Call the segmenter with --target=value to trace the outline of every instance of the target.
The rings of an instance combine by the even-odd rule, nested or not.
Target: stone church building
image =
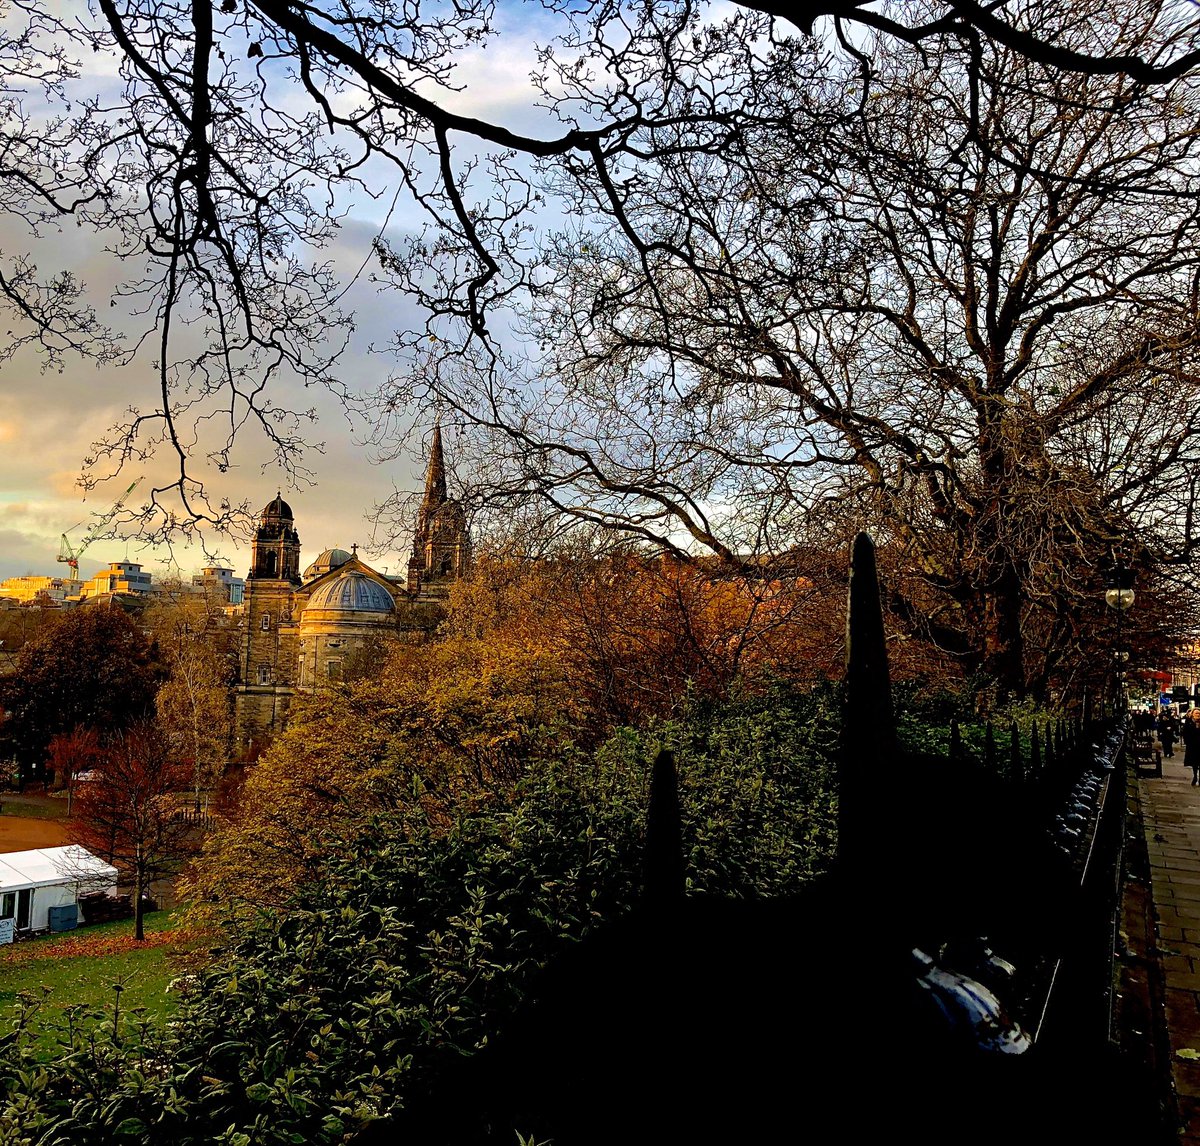
[[[265,742],[284,725],[290,700],[296,691],[310,691],[341,678],[347,658],[378,643],[381,638],[426,640],[439,622],[449,584],[464,573],[470,558],[469,539],[462,505],[448,497],[440,428],[435,428],[406,579],[387,577],[358,558],[356,550],[326,549],[308,568],[300,571],[300,541],[291,507],[279,495],[264,508],[252,544],[251,567],[245,582],[239,683],[236,696],[236,726],[239,749],[246,754]]]

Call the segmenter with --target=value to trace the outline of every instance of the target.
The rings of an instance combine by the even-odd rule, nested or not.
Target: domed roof
[[[269,502],[262,512],[262,518],[275,517],[294,519],[293,511],[286,501],[282,499],[281,494],[277,492],[276,498]]]
[[[390,593],[376,581],[355,569],[343,573],[314,591],[305,608],[305,613],[315,610],[343,612],[369,612],[388,613],[394,610],[394,601]]]
[[[324,550],[305,570],[303,576],[304,582],[308,582],[326,573],[343,565],[351,559],[354,554],[338,548]]]

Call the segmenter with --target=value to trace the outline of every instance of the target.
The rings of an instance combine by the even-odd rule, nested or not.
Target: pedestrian
[[[1200,785],[1200,708],[1192,708],[1181,730],[1181,735],[1184,745],[1184,764],[1192,768],[1192,786]]]
[[[1163,750],[1164,757],[1173,758],[1173,748],[1176,738],[1176,732],[1173,717],[1169,709],[1163,709],[1158,720],[1158,731]]]

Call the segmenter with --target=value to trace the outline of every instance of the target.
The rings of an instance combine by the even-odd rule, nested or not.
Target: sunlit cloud
[[[63,372],[44,372],[37,354],[26,350],[0,366],[0,513],[6,528],[0,532],[0,578],[32,571],[49,576],[64,571],[56,561],[61,534],[79,540],[95,513],[102,513],[136,476],[144,479],[138,493],[170,477],[173,458],[130,468],[85,496],[77,481],[83,460],[129,406],[154,407],[158,399],[151,346],[130,364],[105,369],[70,361]],[[358,543],[373,565],[398,573],[407,555],[403,548],[371,554],[369,511],[394,491],[418,489],[423,466],[417,449],[400,460],[375,465],[364,444],[369,426],[348,417],[333,396],[308,390],[295,395],[297,405],[315,407],[319,420],[311,438],[325,443],[324,453],[305,456],[317,484],[294,490],[277,469],[262,466],[270,451],[251,431],[237,449],[229,472],[205,472],[215,496],[261,508],[280,486],[295,510],[306,563],[325,547]],[[386,225],[386,238],[396,241],[426,221],[403,193],[389,215],[399,176],[381,165],[370,172],[381,198],[353,202],[331,246],[323,252],[346,280],[365,269],[342,303],[356,313],[356,339],[339,365],[339,376],[355,394],[371,393],[398,367],[385,351],[396,329],[416,326],[422,319],[397,292],[380,292],[369,280],[373,269],[372,242]],[[437,96],[458,113],[485,117],[529,134],[557,135],[563,128],[535,105],[530,75],[537,65],[535,46],[549,40],[549,30],[529,5],[501,3],[496,20],[499,37],[465,51],[456,77],[465,89]],[[114,297],[117,284],[135,270],[134,261],[121,263],[105,249],[112,239],[68,222],[35,238],[18,218],[0,215],[0,251],[33,251],[43,274],[69,269],[83,281],[100,318],[135,339],[153,325],[152,317],[131,315]],[[183,572],[201,566],[206,558],[199,550],[147,550],[130,541],[104,539],[90,545],[80,571],[129,556],[153,567],[174,560]],[[80,84],[94,87],[99,79],[108,102],[117,104],[117,60],[87,51]],[[249,565],[248,546],[222,537],[218,551],[241,574]],[[299,108],[307,99],[289,84],[274,89],[292,107]],[[52,10],[66,17],[86,9],[76,0],[53,0]],[[465,157],[476,146],[465,136],[454,141]],[[412,418],[428,417],[428,411],[412,411]]]

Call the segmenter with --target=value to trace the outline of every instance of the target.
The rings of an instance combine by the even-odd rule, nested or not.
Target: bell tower
[[[300,541],[296,531],[291,507],[278,494],[263,510],[252,544],[252,555],[249,579],[285,581],[299,584]]]
[[[240,748],[249,754],[264,745],[283,726],[295,681],[297,626],[293,618],[294,594],[300,586],[300,544],[291,507],[278,494],[263,510],[252,541],[251,561],[244,592],[239,682],[236,697],[236,722]]]
[[[417,517],[413,551],[408,564],[407,588],[410,594],[415,594],[423,588],[434,589],[462,576],[471,558],[465,515],[460,503],[448,497],[441,429],[436,425],[431,444],[423,498]]]

